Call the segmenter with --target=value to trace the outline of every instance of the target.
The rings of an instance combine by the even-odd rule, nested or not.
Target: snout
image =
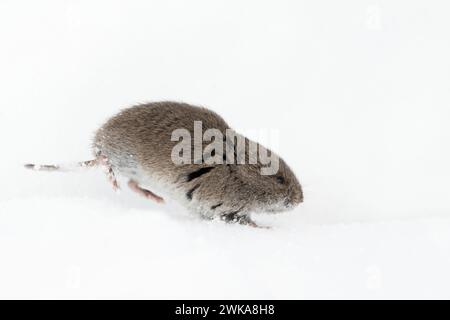
[[[292,208],[298,205],[303,202],[303,193],[300,187],[296,190],[292,190],[290,191],[288,196],[285,200],[285,206],[288,208]]]
[[[284,202],[285,207],[288,208],[293,208],[297,206],[298,205],[303,202],[303,200],[302,198],[294,199],[290,198],[286,198]]]

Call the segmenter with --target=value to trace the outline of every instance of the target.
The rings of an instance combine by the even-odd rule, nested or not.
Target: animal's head
[[[235,148],[234,151],[234,156],[237,161],[236,164],[228,165],[231,175],[227,183],[232,191],[233,196],[247,203],[247,208],[252,211],[280,212],[293,208],[303,201],[303,194],[301,186],[295,175],[286,163],[280,157],[270,150],[245,138],[245,151],[241,153]],[[239,157],[242,164],[239,164]],[[254,147],[251,147],[252,142]]]
[[[264,167],[260,164],[248,164],[236,166],[236,175],[241,179],[236,183],[241,183],[246,194],[250,201],[253,210],[271,212],[279,212],[291,209],[303,202],[303,192],[300,184],[295,175],[286,163],[280,158],[278,158],[279,164],[278,170],[274,174],[263,175],[260,170]]]

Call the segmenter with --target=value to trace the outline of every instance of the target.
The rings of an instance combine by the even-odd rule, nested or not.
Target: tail
[[[23,166],[27,169],[38,171],[58,171],[62,172],[75,171],[80,169],[93,167],[98,165],[99,164],[99,160],[98,159],[94,159],[94,160],[83,161],[81,162],[71,163],[56,165],[42,165],[30,164],[26,164]]]

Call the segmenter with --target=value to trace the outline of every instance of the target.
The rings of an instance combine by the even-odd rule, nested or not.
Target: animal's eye
[[[283,176],[276,176],[276,179],[278,183],[283,184],[285,183],[285,180]]]

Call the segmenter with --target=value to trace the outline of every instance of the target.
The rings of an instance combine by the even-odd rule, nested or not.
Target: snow
[[[450,46],[447,2],[401,1],[349,1],[342,3],[326,0],[306,3],[285,0],[277,1],[55,1],[1,1],[0,6],[0,88],[0,134],[2,146],[0,190],[0,298],[288,298],[450,298],[450,149],[450,108]],[[208,106],[223,116],[234,128],[248,132],[261,129],[276,132],[281,141],[267,140],[293,168],[304,187],[305,203],[286,214],[254,216],[260,224],[273,227],[267,230],[202,221],[172,202],[162,207],[130,192],[122,179],[122,193],[113,193],[103,171],[91,169],[72,173],[38,172],[23,169],[23,163],[69,163],[91,159],[90,145],[94,130],[107,118],[122,108],[136,103],[163,99],[178,100]]]
[[[180,214],[168,214],[160,210],[149,210],[124,192],[121,196],[108,199],[93,199],[89,196],[61,197],[34,196],[23,199],[14,199],[1,202],[1,245],[2,259],[0,280],[2,284],[1,297],[38,298],[188,298],[196,299],[237,298],[247,299],[314,298],[448,298],[449,278],[447,274],[450,267],[448,234],[450,219],[426,219],[369,223],[346,223],[326,225],[313,225],[305,223],[293,213],[275,218],[265,217],[262,221],[274,227],[269,231],[202,221]]]

